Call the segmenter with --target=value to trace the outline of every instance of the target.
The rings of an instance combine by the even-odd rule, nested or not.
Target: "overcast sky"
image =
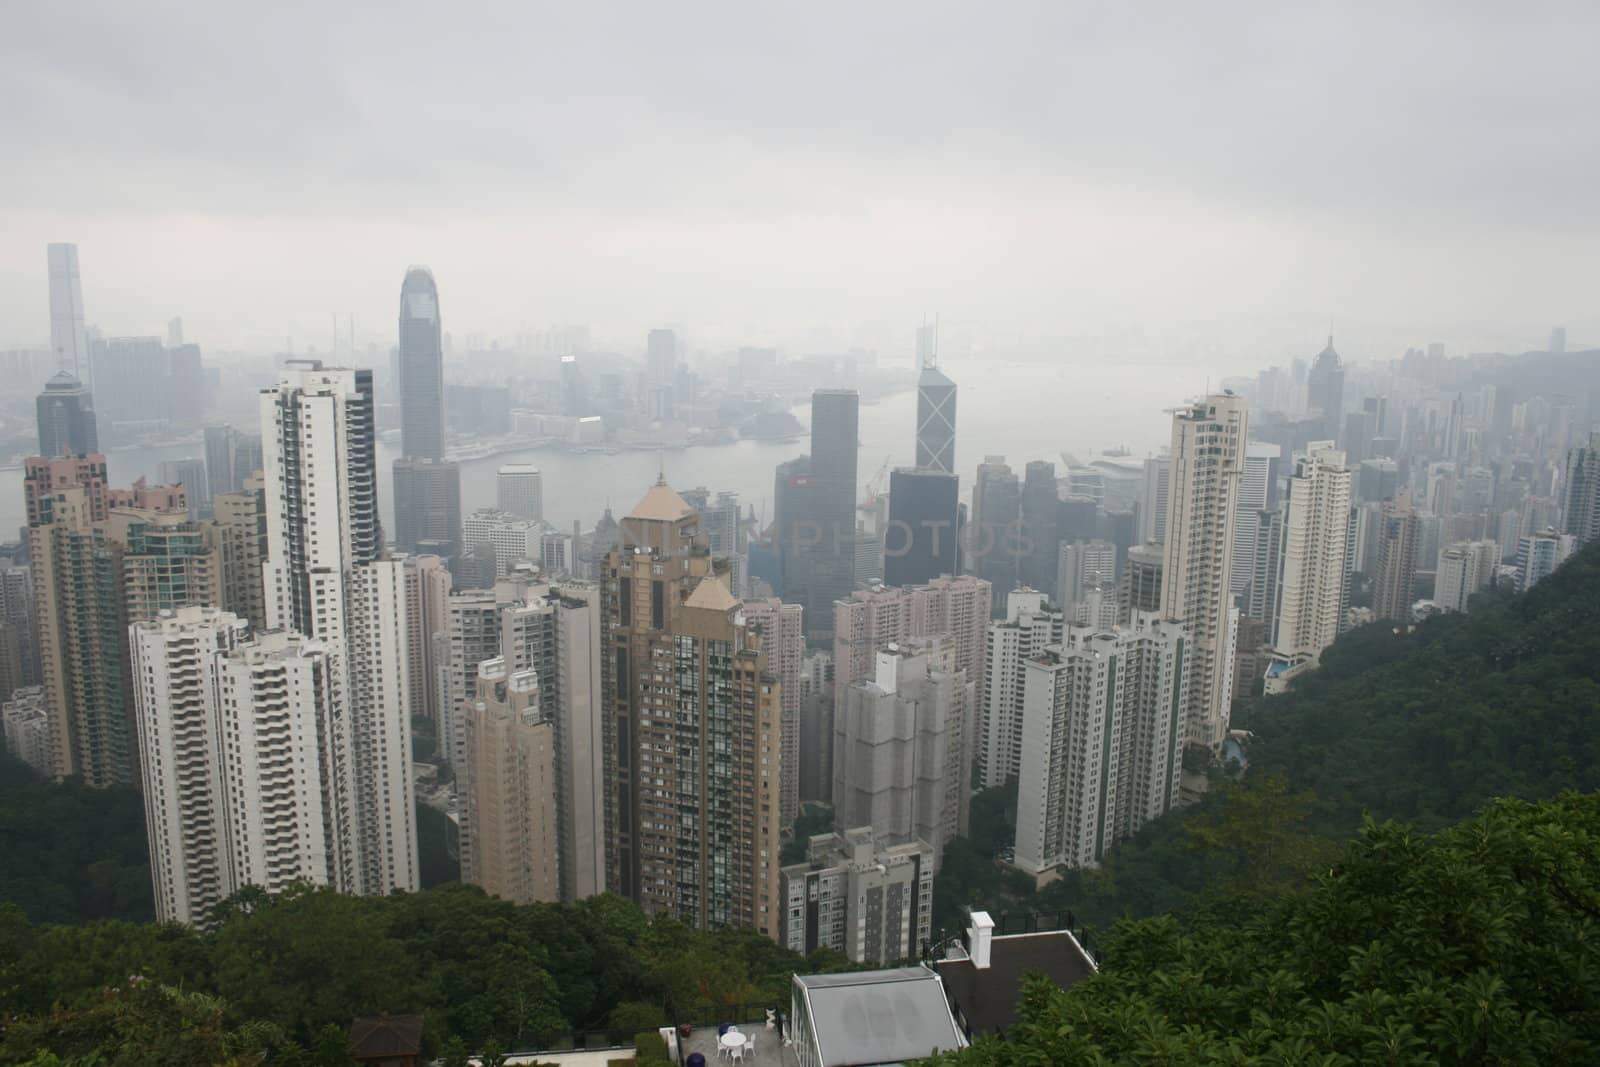
[[[601,339],[637,337],[651,324],[677,323],[704,344],[815,342],[828,327],[847,340],[869,323],[903,338],[925,313],[1002,334],[1076,334],[1129,327],[1223,333],[1272,318],[1481,333],[1600,322],[1600,85],[1594,61],[1600,3],[1261,4],[961,3],[511,3],[489,15],[449,3],[305,4],[92,3],[9,0],[0,27],[0,347],[47,339],[45,243],[78,242],[88,317],[110,334],[160,333],[173,314],[207,347],[326,343],[331,313],[354,313],[359,340],[392,343],[400,278],[412,261],[434,267],[447,330],[502,335],[557,323],[589,323]]]

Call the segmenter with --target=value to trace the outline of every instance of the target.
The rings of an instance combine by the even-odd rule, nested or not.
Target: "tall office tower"
[[[592,406],[587,383],[575,356],[565,354],[560,361],[560,381],[562,396],[562,413],[570,417],[583,418],[592,414]]]
[[[263,581],[263,564],[267,555],[265,482],[259,472],[245,479],[240,490],[217,494],[212,499],[212,526],[216,543],[221,555],[222,608],[248,620],[255,630],[266,629],[266,599]]]
[[[1189,635],[1189,676],[1186,694],[1185,720],[1189,740],[1220,752],[1230,717],[1237,615],[1230,589],[1233,537],[1240,480],[1246,456],[1247,416],[1245,400],[1231,394],[1216,394],[1173,412],[1172,463],[1163,573],[1163,618],[1184,625]]]
[[[460,794],[461,807],[470,814],[472,834],[461,839],[461,881],[482,888],[488,894],[519,905],[560,900],[554,727],[541,712],[538,674],[532,670],[510,671],[502,658],[494,658],[479,665],[475,699],[467,705],[464,721],[468,774]]]
[[[1591,432],[1587,445],[1572,448],[1567,453],[1562,499],[1563,532],[1573,535],[1580,548],[1600,536],[1600,432]]]
[[[957,387],[932,361],[925,361],[920,372],[917,388],[917,420],[915,444],[915,467],[920,470],[955,476],[955,439]]]
[[[401,416],[401,454],[407,458],[440,460],[444,458],[444,432],[441,318],[437,287],[430,271],[426,267],[412,266],[405,273],[400,296],[398,361]]]
[[[438,661],[439,635],[448,633],[448,606],[451,588],[451,576],[445,560],[435,554],[403,557],[406,595],[406,661],[409,674],[410,715],[439,722],[439,682],[441,665]]]
[[[429,459],[401,458],[394,461],[393,478],[395,501],[395,543],[404,551],[454,556],[461,550],[463,539],[460,496],[460,466],[454,462]]]
[[[525,463],[502,464],[497,471],[496,487],[497,491],[496,506],[498,510],[526,519],[542,520],[543,516],[542,471],[537,465]]]
[[[127,623],[163,610],[220,599],[220,565],[201,528],[189,522],[182,492],[173,487],[137,485],[131,492],[106,489],[104,456],[27,460],[24,483],[29,515],[30,570],[38,625],[40,664],[50,722],[53,772],[56,777],[79,775],[90,786],[132,785],[139,774],[127,649]]]
[[[832,640],[832,602],[849,594],[854,584],[856,511],[859,396],[854,390],[818,389],[812,395],[810,459],[779,466],[776,489],[781,588],[783,599],[803,606],[808,641],[825,644]]]
[[[920,587],[875,587],[856,591],[833,605],[834,709],[842,707],[845,689],[854,682],[872,677],[876,667],[875,652],[890,644],[939,635],[948,636],[953,647],[953,669],[964,671],[975,681],[981,677],[986,664],[988,632],[992,614],[992,590],[988,583],[972,575],[939,578]]]
[[[1059,502],[1054,464],[1046,461],[1031,461],[1026,465],[1020,505],[1021,535],[1019,540],[1018,583],[1040,591],[1056,589],[1056,568],[1059,542],[1058,523]]]
[[[402,457],[394,462],[395,542],[406,552],[426,552],[448,556],[456,555],[461,535],[460,474],[458,465],[445,461],[441,321],[437,289],[432,274],[424,267],[410,267],[401,288],[398,356]]]
[[[1116,581],[1117,548],[1113,543],[1101,540],[1077,541],[1061,543],[1058,553],[1057,584],[1054,594],[1054,605],[1068,612],[1084,599],[1091,588],[1112,588]]]
[[[781,688],[757,634],[748,631],[740,604],[717,574],[693,509],[661,479],[623,520],[623,545],[607,559],[602,588],[602,612],[607,640],[604,683],[606,776],[618,803],[607,815],[607,885],[638,902],[647,914],[667,914],[697,929],[750,926],[775,938],[778,933],[779,792],[781,779]]]
[[[30,686],[18,689],[9,695],[0,707],[0,720],[3,724],[4,741],[7,754],[31,767],[38,775],[47,776],[53,772],[49,719],[42,687]]]
[[[191,432],[200,428],[203,422],[206,395],[204,366],[200,346],[192,343],[171,348],[167,353],[166,403],[168,416],[174,431]]]
[[[916,336],[916,358],[918,367],[927,365],[935,361],[937,357],[938,343],[938,328],[936,324],[925,324],[917,327]]]
[[[410,779],[410,708],[404,563],[384,559],[376,489],[374,404],[371,371],[325,368],[317,361],[290,360],[276,385],[261,393],[268,556],[263,568],[268,626],[325,642],[336,665],[334,698],[340,718],[350,726],[333,758],[352,769],[353,818],[339,842],[353,875],[336,883],[344,891],[373,895],[417,887],[416,827]]]
[[[737,596],[743,596],[748,587],[748,558],[742,519],[737,492],[718,492],[714,498],[706,487],[698,487],[681,495],[700,516],[701,529],[714,559],[725,560],[728,565],[728,579],[730,590]]]
[[[1492,585],[1501,554],[1498,544],[1491,539],[1449,544],[1440,551],[1436,572],[1434,605],[1442,611],[1466,612],[1471,598]]]
[[[169,388],[171,358],[160,337],[110,337],[94,341],[91,361],[93,372],[87,382],[95,395],[102,427],[112,438],[130,433],[168,432],[172,430],[172,395]]]
[[[574,580],[555,586],[528,586],[521,601],[500,608],[501,653],[511,671],[533,670],[539,678],[541,714],[553,731],[559,891],[562,901],[580,900],[605,891],[605,815],[608,799],[604,765],[600,590],[593,582]]]
[[[64,372],[93,387],[92,369],[86,330],[77,245],[68,243],[54,243],[47,246],[51,327],[51,346],[57,372]],[[46,457],[59,454],[53,451],[44,451]],[[84,454],[98,450],[89,448]]]
[[[1028,661],[1025,668],[1022,761],[1016,823],[1015,862],[1023,871],[1037,876],[1058,867],[1096,867],[1109,847],[1172,808],[1178,801],[1182,766],[1187,652],[1192,644],[1181,626],[1141,613],[1129,628],[1111,632],[1069,626],[1062,642]]]
[[[1569,534],[1559,534],[1553,529],[1548,528],[1538,533],[1521,537],[1518,543],[1516,557],[1516,592],[1524,593],[1555,571],[1572,553],[1575,539]]]
[[[184,488],[188,506],[189,518],[194,519],[209,517],[211,510],[211,500],[209,490],[209,481],[203,460],[195,457],[187,457],[176,460],[162,460],[159,470],[161,484],[180,485]]]
[[[1169,456],[1146,458],[1140,490],[1139,517],[1139,542],[1161,544],[1165,538],[1170,487],[1171,461]]]
[[[1421,538],[1421,523],[1407,493],[1383,503],[1376,532],[1376,564],[1374,574],[1373,610],[1375,619],[1410,622],[1414,592],[1416,568]]]
[[[1124,623],[1130,622],[1137,612],[1160,612],[1162,603],[1162,575],[1165,563],[1165,549],[1160,543],[1148,544],[1132,546],[1128,552],[1120,585],[1119,620]]]
[[[1272,645],[1276,656],[1292,665],[1318,662],[1321,652],[1333,642],[1340,631],[1345,605],[1343,600],[1351,503],[1351,474],[1342,451],[1335,449],[1332,441],[1309,442],[1304,453],[1295,453],[1286,510],[1277,623]]]
[[[1019,480],[1002,456],[987,456],[978,466],[973,491],[971,522],[965,535],[963,555],[969,570],[992,585],[995,602],[1003,606],[1005,596],[1017,585],[1019,526],[1021,488]]]
[[[1248,598],[1250,586],[1255,574],[1256,525],[1255,514],[1268,509],[1277,503],[1278,468],[1282,453],[1280,445],[1257,442],[1248,442],[1236,502],[1229,587],[1235,597]]]
[[[1327,345],[1313,361],[1308,377],[1307,393],[1308,411],[1323,418],[1326,432],[1336,435],[1341,427],[1343,412],[1344,370],[1341,359],[1333,347],[1331,334]]]
[[[1044,594],[1023,588],[1008,594],[1005,620],[992,623],[989,628],[986,671],[976,676],[980,682],[976,757],[980,784],[984,789],[1001,786],[1021,772],[1021,723],[1024,663],[1044,648],[1061,640],[1066,620],[1062,611],[1049,605]]]
[[[975,691],[965,671],[952,669],[950,644],[939,637],[890,646],[876,654],[874,677],[850,685],[835,717],[833,802],[836,827],[871,826],[881,841],[891,844],[927,843],[933,850],[933,867],[937,871],[946,842],[966,830],[972,766],[967,748]]]
[[[74,375],[66,371],[58,371],[46,384],[36,401],[36,410],[40,455],[49,458],[68,454],[82,456],[99,453],[98,434],[92,394]]]
[[[129,633],[145,815],[158,922],[204,923],[213,909],[237,889],[228,860],[227,811],[231,797],[222,789],[240,755],[221,748],[217,718],[234,714],[231,707],[218,707],[212,690],[215,654],[231,650],[248,637],[248,622],[216,608],[193,607],[132,625]]]
[[[808,954],[818,948],[830,948],[854,962],[885,965],[918,957],[932,935],[933,852],[923,841],[899,845],[884,845],[870,826],[810,837],[806,861],[782,868],[780,893],[785,908],[780,942],[794,952]]]
[[[672,329],[652,329],[647,336],[646,369],[644,395],[646,416],[651,419],[665,421],[675,418],[677,363],[677,337]]]
[[[890,474],[889,521],[885,532],[884,561],[884,581],[890,586],[904,586],[925,583],[943,575],[952,575],[958,572],[959,504],[958,478],[954,475],[919,469],[897,468]]]
[[[801,668],[805,653],[802,608],[795,604],[787,604],[777,598],[744,599],[743,609],[747,625],[760,630],[769,668],[778,678],[782,687],[781,714],[781,752],[791,755],[781,765],[780,788],[780,826],[786,832],[791,829],[799,813],[800,741],[800,710],[802,695]]]
[[[1567,348],[1567,329],[1559,326],[1551,329],[1548,345],[1548,349],[1551,353],[1560,354],[1565,353]]]
[[[245,434],[228,425],[211,425],[204,428],[205,462],[208,488],[212,497],[225,493],[238,491],[243,488],[247,479],[262,468],[262,447],[260,434]]]

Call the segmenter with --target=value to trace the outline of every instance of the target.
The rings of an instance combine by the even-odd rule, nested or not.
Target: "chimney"
[[[994,923],[990,915],[985,911],[970,912],[968,934],[969,953],[976,969],[988,969],[990,965]]]

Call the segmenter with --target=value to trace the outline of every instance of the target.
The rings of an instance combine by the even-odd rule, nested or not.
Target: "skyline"
[[[1570,327],[1576,347],[1600,328],[1587,292],[1600,216],[1594,145],[1564,135],[1584,122],[1584,43],[1600,16],[1576,3],[1538,25],[1492,8],[1394,12],[1262,12],[1231,5],[1165,17],[1023,5],[1008,19],[941,5],[886,4],[833,17],[724,8],[715,20],[676,11],[463,15],[424,41],[405,12],[117,12],[27,3],[0,48],[0,86],[29,105],[0,118],[0,138],[14,157],[0,188],[0,347],[39,344],[49,335],[37,249],[53,241],[80,245],[87,316],[110,335],[158,334],[175,314],[210,352],[325,346],[333,316],[354,316],[358,343],[392,344],[392,274],[406,263],[427,262],[446,283],[457,340],[587,322],[602,345],[629,344],[654,325],[680,325],[690,348],[775,343],[799,349],[911,343],[903,326],[939,313],[951,341],[967,331],[984,351],[1027,337],[1068,355],[1146,350],[1175,363],[1195,346],[1229,346],[1277,359],[1280,332],[1335,331],[1356,361],[1431,339],[1463,351],[1535,345],[1556,324]]]

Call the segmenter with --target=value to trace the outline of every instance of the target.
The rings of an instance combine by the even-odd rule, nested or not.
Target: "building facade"
[[[1026,662],[1047,646],[1060,642],[1066,621],[1061,611],[1050,606],[1044,594],[1023,588],[1008,594],[1005,620],[992,623],[989,628],[986,669],[981,677],[976,754],[980,786],[987,788],[1002,786],[1021,772],[1021,726]]]
[[[805,862],[784,867],[780,873],[780,893],[784,908],[781,942],[792,951],[806,955],[819,948],[830,948],[854,962],[885,964],[918,957],[932,936],[933,850],[921,841],[889,846],[880,841],[870,826],[811,837]]]
[[[1335,449],[1331,441],[1311,442],[1303,453],[1295,454],[1284,526],[1279,602],[1274,643],[1275,656],[1293,665],[1315,662],[1340,633],[1345,607],[1344,597],[1351,501],[1351,474],[1342,451]]]

